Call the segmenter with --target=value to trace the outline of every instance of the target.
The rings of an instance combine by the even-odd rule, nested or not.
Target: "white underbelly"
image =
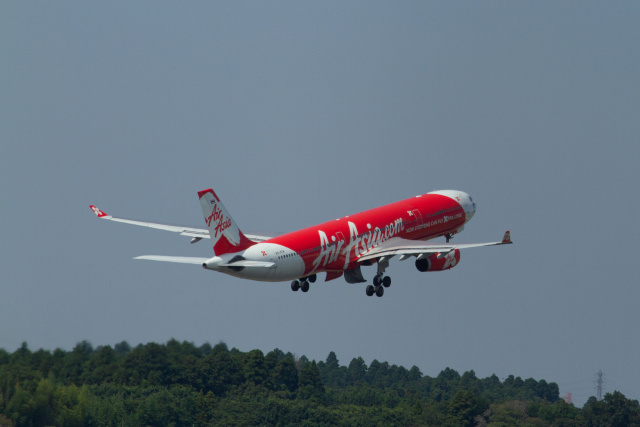
[[[275,264],[271,267],[249,268],[245,268],[239,271],[223,271],[226,273],[236,277],[259,281],[275,282],[292,280],[300,278],[304,274],[305,266],[303,259],[295,252],[290,249],[283,246],[269,243],[259,243],[244,251],[242,255],[246,260],[253,261],[261,261],[272,262]]]

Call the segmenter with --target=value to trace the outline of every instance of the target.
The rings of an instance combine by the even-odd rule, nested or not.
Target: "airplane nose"
[[[465,212],[467,217],[467,221],[471,219],[475,213],[476,211],[476,204],[473,200],[471,196],[467,195],[467,199],[465,205]]]

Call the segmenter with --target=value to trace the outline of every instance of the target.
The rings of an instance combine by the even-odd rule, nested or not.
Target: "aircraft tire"
[[[308,292],[309,288],[309,282],[305,281],[304,280],[301,284],[301,288],[302,292]]]
[[[372,285],[368,285],[366,288],[366,295],[368,296],[372,296],[375,292],[374,287]]]
[[[381,283],[381,279],[379,275],[375,275],[373,279],[373,286],[376,287],[380,285]]]
[[[296,280],[295,280],[291,282],[291,288],[294,292],[299,290],[300,289],[300,285],[298,281]]]
[[[314,274],[308,277],[308,281],[311,283],[315,283],[316,279],[316,274]]]
[[[382,285],[386,288],[388,288],[391,284],[391,278],[389,276],[385,276],[382,281]]]
[[[384,294],[384,287],[380,286],[377,286],[375,290],[376,296],[378,297],[382,297]]]

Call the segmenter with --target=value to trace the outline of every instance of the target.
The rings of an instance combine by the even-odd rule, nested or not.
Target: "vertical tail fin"
[[[208,227],[213,247],[214,253],[217,256],[227,253],[231,253],[241,251],[255,244],[255,243],[247,238],[239,229],[220,200],[212,189],[209,189],[198,192],[204,216],[205,221]]]

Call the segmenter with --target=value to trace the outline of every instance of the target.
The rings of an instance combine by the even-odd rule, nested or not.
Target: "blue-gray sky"
[[[432,377],[445,367],[503,378],[510,374],[556,382],[580,404],[595,393],[593,373],[602,368],[607,392],[617,388],[629,397],[640,398],[639,282],[637,278],[640,145],[640,3],[631,2],[335,2],[43,3],[3,2],[0,6],[0,234],[0,347],[13,352],[25,340],[32,349],[70,348],[85,338],[96,346],[178,339],[197,343],[224,341],[242,350],[278,348],[321,361],[333,350],[343,365],[358,356],[421,369]],[[365,297],[363,285],[347,285],[342,279],[313,285],[309,294],[291,293],[288,283],[270,284],[244,281],[191,266],[135,261],[131,258],[144,254],[208,256],[210,245],[167,233],[97,220],[87,206],[93,203],[113,215],[171,223],[203,225],[196,191],[213,186],[242,230],[289,231],[436,189],[459,189],[470,193],[478,203],[478,211],[457,242],[497,241],[507,227],[512,232],[513,246],[467,250],[457,268],[445,273],[419,273],[410,262],[391,261],[393,284],[382,299]]]

